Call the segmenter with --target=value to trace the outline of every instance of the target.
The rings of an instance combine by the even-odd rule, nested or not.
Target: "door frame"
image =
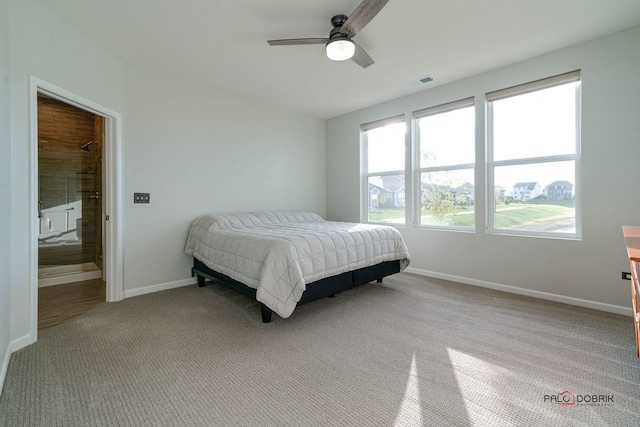
[[[38,307],[38,214],[38,119],[37,98],[39,93],[100,116],[104,118],[104,194],[103,216],[102,220],[104,253],[103,272],[106,283],[106,298],[108,302],[121,300],[123,296],[124,282],[123,257],[123,206],[122,202],[123,186],[122,151],[122,123],[121,114],[50,83],[31,75],[29,81],[29,210],[31,217],[29,224],[29,269],[30,303],[30,331],[32,343],[37,341]]]

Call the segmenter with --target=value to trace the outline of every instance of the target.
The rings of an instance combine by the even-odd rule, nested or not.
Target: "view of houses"
[[[496,185],[496,196],[499,201],[529,201],[541,197],[548,201],[571,200],[575,197],[575,187],[570,181],[560,180],[543,187],[537,182],[518,182],[509,190]],[[399,208],[405,206],[405,184],[404,175],[390,175],[386,176],[370,177],[368,186],[370,211],[379,208]],[[473,184],[467,182],[457,187],[438,185],[422,184],[422,197],[423,201],[435,194],[448,195],[459,204],[471,205],[475,203],[475,193]]]
[[[369,207],[371,211],[377,208],[397,208],[405,206],[405,182],[404,175],[390,175],[388,176],[381,176],[369,178],[368,190],[369,194]]]
[[[504,201],[509,197],[516,201],[527,201],[535,199],[542,196],[546,201],[555,200],[572,200],[575,196],[574,185],[568,181],[564,180],[555,181],[543,188],[538,182],[519,182],[515,184],[510,192],[501,188],[496,188],[496,192],[499,200]]]

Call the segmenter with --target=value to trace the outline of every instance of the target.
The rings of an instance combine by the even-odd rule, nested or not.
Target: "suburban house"
[[[542,188],[538,182],[521,182],[514,184],[512,192],[514,200],[520,200],[522,199],[531,200],[543,194]]]
[[[67,182],[95,179],[92,191],[75,191],[96,213],[93,265],[104,282],[107,307],[195,287],[192,257],[185,255],[185,241],[192,222],[201,215],[223,212],[290,211],[314,213],[330,221],[366,223],[369,210],[392,208],[405,215],[393,225],[405,240],[412,259],[400,276],[438,282],[418,289],[414,301],[430,300],[435,321],[413,329],[421,345],[432,339],[427,326],[447,331],[445,338],[429,347],[385,345],[362,339],[364,330],[403,337],[402,325],[389,323],[390,318],[413,317],[400,305],[371,322],[351,318],[343,308],[357,293],[331,301],[359,352],[334,347],[331,358],[325,352],[336,332],[323,329],[324,313],[308,324],[309,344],[283,349],[291,355],[313,349],[330,376],[343,360],[367,360],[324,388],[324,397],[334,392],[369,400],[388,387],[394,397],[378,407],[409,411],[409,418],[398,417],[396,425],[439,424],[419,403],[444,402],[435,414],[445,418],[451,407],[468,417],[456,425],[483,423],[472,416],[486,408],[465,399],[484,399],[501,407],[496,424],[508,425],[543,410],[551,414],[547,424],[588,425],[590,420],[572,417],[600,416],[601,407],[566,407],[542,400],[566,390],[583,395],[606,394],[609,386],[635,387],[636,393],[617,394],[612,406],[638,425],[638,365],[627,360],[605,385],[592,386],[589,376],[635,351],[630,286],[623,273],[631,271],[621,227],[640,224],[640,166],[640,0],[461,1],[391,0],[363,29],[341,29],[361,1],[210,1],[178,2],[166,0],[0,0],[0,392],[16,359],[44,341],[38,331],[38,299],[44,286],[39,280],[39,233],[43,242],[70,250],[75,246],[42,225],[51,214],[42,204],[39,154],[51,139],[41,136],[43,104],[63,104],[88,114],[89,136],[73,143],[71,156],[92,156],[92,170],[70,174]],[[244,398],[228,406],[238,413],[275,395],[282,396],[282,408],[244,425],[294,425],[335,423],[330,410],[344,409],[343,425],[356,425],[370,409],[347,400],[316,406],[313,386],[328,377],[307,370],[307,364],[281,365],[279,348],[264,351],[257,375],[241,374],[246,382],[261,382],[266,374],[295,386],[261,394],[247,386]],[[500,152],[491,148],[503,135],[492,131],[492,119],[503,113],[504,122],[513,123],[507,101],[515,90],[561,87],[558,81],[571,82],[570,118],[579,124],[579,132],[566,132],[574,143],[553,153],[557,134],[531,136],[537,126],[510,128]],[[116,399],[108,412],[127,414],[128,403],[99,376],[117,366],[141,375],[131,388],[151,395],[163,393],[145,381],[144,373],[189,389],[191,378],[155,371],[154,360],[140,356],[138,343],[157,345],[150,335],[126,334],[127,354],[90,373],[98,393],[88,396],[63,385],[82,412],[98,408],[107,396]],[[567,339],[539,338],[539,353],[529,352],[528,316],[518,317],[517,333],[492,332],[491,337],[514,352],[475,351],[487,342],[474,335],[475,319],[493,308],[517,317],[521,306],[540,300],[562,304],[562,319],[549,328]],[[455,193],[464,196],[468,221],[462,230],[419,223],[423,196],[421,173],[459,173]],[[494,209],[496,199],[532,200],[546,193],[556,208],[574,207],[570,233],[496,227],[500,215],[529,214],[536,206],[514,203]],[[587,352],[571,348],[576,357],[555,357],[573,343],[577,323],[595,311],[628,319],[625,338],[603,350],[594,337],[593,365],[580,365]],[[221,378],[244,365],[238,349],[256,351],[274,343],[268,337],[294,327],[284,321],[269,329],[249,316],[238,325],[265,333],[252,341],[229,331],[217,340],[214,355],[224,362],[207,370]],[[382,158],[385,168],[369,171],[363,135],[374,127],[391,123],[403,128],[392,155]],[[225,396],[214,379],[194,392],[217,395],[205,404],[180,407],[184,424],[198,425],[194,417],[216,409]],[[416,125],[419,117],[437,120],[464,108],[470,125],[459,132],[428,132]],[[527,172],[504,184],[493,176],[546,163],[576,171],[571,175],[551,175],[553,182]],[[354,49],[352,60],[334,61],[327,57],[325,45],[336,35]],[[432,164],[420,164],[419,136],[442,147]],[[556,365],[562,374],[529,393],[535,382],[524,371],[547,371]],[[102,325],[116,336],[138,321],[115,315]],[[56,204],[65,212],[60,221],[81,221],[79,208],[70,201]],[[404,353],[391,363],[379,365],[373,356],[400,348]],[[171,405],[171,395],[149,403],[148,418]],[[466,289],[483,290],[483,298],[457,305],[454,297],[467,295]],[[65,415],[63,406],[41,407],[28,396],[12,401]],[[493,304],[494,291],[518,297],[511,307]],[[375,387],[363,394],[348,391],[370,374]],[[157,355],[183,347],[186,334],[157,349]],[[452,282],[465,285],[452,297],[436,290]],[[58,361],[46,353],[30,358],[51,369]],[[211,339],[222,323],[209,322],[199,339]],[[610,183],[626,185],[624,195],[612,201]],[[520,142],[528,148],[525,161],[509,151]],[[185,319],[197,319],[207,308],[183,309]],[[433,382],[456,393],[454,400],[430,388]],[[376,294],[392,297],[397,290],[382,284]],[[197,360],[175,360],[175,366],[191,368]],[[537,117],[548,109],[540,107],[520,116]],[[495,391],[511,394],[503,400],[486,398]],[[85,424],[108,425],[108,419],[87,419]],[[472,140],[468,148],[456,145],[465,136]],[[299,36],[291,47],[276,44]],[[278,410],[294,414],[283,423]],[[507,378],[508,388],[491,382]],[[447,328],[461,318],[465,325]],[[101,360],[94,352],[86,359]]]
[[[461,203],[471,205],[475,204],[475,189],[474,185],[466,181],[465,183],[455,188],[456,196],[457,200]]]
[[[396,208],[405,206],[405,185],[403,177],[395,175],[383,176],[369,179],[368,185],[369,191],[369,205],[371,209],[380,208]]]
[[[546,187],[546,195],[549,200],[569,200],[573,199],[575,195],[574,188],[574,184],[564,180],[559,181],[555,181],[550,184]]]

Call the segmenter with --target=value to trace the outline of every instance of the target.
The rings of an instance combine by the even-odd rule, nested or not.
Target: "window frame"
[[[421,224],[422,212],[421,183],[421,177],[422,173],[466,170],[471,170],[474,177],[474,200],[477,200],[477,184],[475,181],[477,165],[476,146],[477,148],[475,132],[473,140],[474,158],[474,163],[461,163],[454,165],[421,167],[420,128],[418,124],[419,119],[433,115],[442,114],[464,108],[472,107],[474,114],[474,130],[477,127],[475,97],[474,96],[415,111],[412,114],[413,159],[412,168],[412,173],[414,185],[413,198],[412,202],[413,206],[414,219],[413,224],[415,228],[467,232],[475,232],[477,224],[477,213],[476,209],[477,203],[473,204],[474,214],[474,224],[471,226],[455,226],[427,224]]]
[[[404,154],[404,166],[402,170],[397,170],[381,172],[369,172],[367,131],[393,124],[397,124],[401,123],[406,125],[405,115],[402,114],[363,124],[360,127],[360,141],[361,163],[360,167],[361,173],[361,194],[360,211],[361,223],[390,225],[396,227],[406,227],[409,220],[407,213],[407,165],[407,160],[406,139],[407,133],[405,128],[405,136],[403,140]],[[369,178],[373,176],[393,176],[402,174],[405,178],[405,192],[404,223],[390,223],[378,221],[369,221]]]
[[[530,237],[537,237],[567,240],[582,240],[582,215],[581,196],[582,188],[581,165],[581,103],[582,81],[580,69],[570,72],[491,92],[485,94],[486,133],[485,140],[486,159],[485,163],[486,185],[485,193],[486,207],[486,220],[485,229],[487,234]],[[493,135],[494,129],[493,102],[499,100],[560,86],[569,83],[577,83],[575,87],[575,153],[502,160],[494,160],[494,144]],[[547,163],[567,162],[572,160],[574,164],[575,191],[574,200],[575,224],[575,232],[546,232],[527,230],[513,230],[495,227],[495,211],[496,207],[495,192],[495,168],[506,166],[537,165]]]

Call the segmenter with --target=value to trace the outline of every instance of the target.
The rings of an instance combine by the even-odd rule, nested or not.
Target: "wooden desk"
[[[638,357],[640,357],[640,270],[640,226],[623,226],[623,233],[625,240],[628,256],[630,261],[631,277],[632,275],[631,286],[634,328],[636,340]]]

